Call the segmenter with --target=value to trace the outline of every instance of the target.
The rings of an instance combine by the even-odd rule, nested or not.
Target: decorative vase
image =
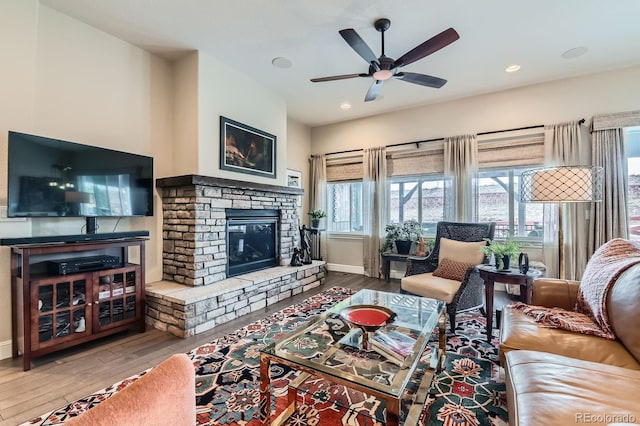
[[[405,254],[403,255],[409,254],[412,245],[412,241],[408,240],[396,240],[395,243],[398,255],[399,254]]]
[[[319,228],[320,224],[320,219],[311,218],[311,227],[316,229]]]
[[[519,254],[519,259],[518,263],[519,269],[522,274],[526,274],[528,272],[529,268],[529,259],[527,254],[523,252]]]
[[[495,258],[496,262],[495,262],[497,270],[502,270],[500,271],[509,270],[510,268],[510,256],[508,255],[504,255],[500,256],[502,260],[502,266],[501,266],[499,261],[498,260],[498,255],[495,255]]]

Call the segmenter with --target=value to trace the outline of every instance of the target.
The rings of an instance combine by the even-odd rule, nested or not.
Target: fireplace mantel
[[[156,180],[156,187],[161,188],[179,187],[197,185],[221,187],[236,189],[252,190],[285,194],[296,195],[303,195],[305,190],[298,188],[274,185],[243,181],[191,174],[164,178],[160,178]]]

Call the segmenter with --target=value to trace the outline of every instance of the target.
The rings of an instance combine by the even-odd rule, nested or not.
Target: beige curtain
[[[325,155],[318,155],[310,157],[310,179],[309,202],[309,210],[320,210],[327,211],[326,189],[327,185],[327,172],[326,159]],[[326,250],[327,248],[326,239],[326,235],[322,235],[319,237],[326,240],[321,242],[321,255],[323,259],[327,260]]]
[[[588,248],[590,254],[606,242],[614,238],[628,238],[627,196],[628,190],[628,177],[626,147],[624,139],[624,132],[622,128],[615,129],[597,130],[592,133],[592,159],[593,165],[603,167],[603,201],[598,203],[592,203],[590,207],[591,224],[589,233]]]
[[[444,145],[445,202],[445,219],[466,222],[474,221],[476,214],[473,178],[477,175],[478,153],[477,135],[473,134],[444,138]]]
[[[387,170],[386,147],[366,148],[363,154],[363,185],[362,189],[363,197],[363,262],[365,275],[371,277],[380,277],[380,251],[382,234],[386,221],[386,174]]]
[[[565,278],[579,280],[586,265],[589,253],[587,248],[588,240],[586,215],[590,208],[589,203],[563,203],[561,207],[563,211],[563,224],[558,224],[558,204],[545,205],[544,212],[543,256],[548,276],[557,277],[559,269],[558,264],[558,243],[557,234],[559,225],[563,227],[564,245],[560,248],[563,252]],[[588,130],[577,121],[545,126],[545,157],[549,166],[577,165],[585,165],[590,164],[590,153],[587,148]]]

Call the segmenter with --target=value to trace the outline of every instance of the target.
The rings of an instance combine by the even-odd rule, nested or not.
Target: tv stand
[[[32,359],[52,352],[119,332],[134,327],[141,332],[145,332],[145,243],[148,238],[132,237],[76,242],[16,244],[11,246],[12,346],[13,358],[23,355],[25,372],[30,369]],[[53,260],[81,258],[94,256],[100,254],[107,254],[120,257],[119,267],[75,272],[61,275],[47,266]],[[137,262],[130,262],[130,249],[137,255]]]

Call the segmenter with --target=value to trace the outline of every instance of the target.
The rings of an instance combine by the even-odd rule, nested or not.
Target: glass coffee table
[[[411,380],[420,381],[404,421],[408,425],[416,424],[427,397],[435,373],[441,369],[446,355],[445,348],[445,305],[442,301],[409,295],[368,290],[362,290],[265,348],[261,352],[260,375],[260,419],[263,425],[284,423],[296,410],[297,389],[311,376],[319,377],[330,382],[363,392],[385,402],[387,425],[399,425],[401,402]],[[395,315],[392,321],[375,331],[366,331],[352,325],[349,331],[345,331],[345,321],[340,314],[346,308],[356,306],[380,307],[390,309]],[[286,365],[302,373],[290,383],[287,397],[288,406],[272,422],[271,415],[271,395],[270,366],[272,362]],[[376,334],[393,335],[398,332],[411,337],[409,341],[414,345],[401,356],[392,356],[375,344]],[[425,355],[425,349],[437,325],[439,329],[439,344],[437,349]],[[415,378],[416,366],[427,357],[425,373]],[[370,343],[365,351],[362,347],[365,332]]]

